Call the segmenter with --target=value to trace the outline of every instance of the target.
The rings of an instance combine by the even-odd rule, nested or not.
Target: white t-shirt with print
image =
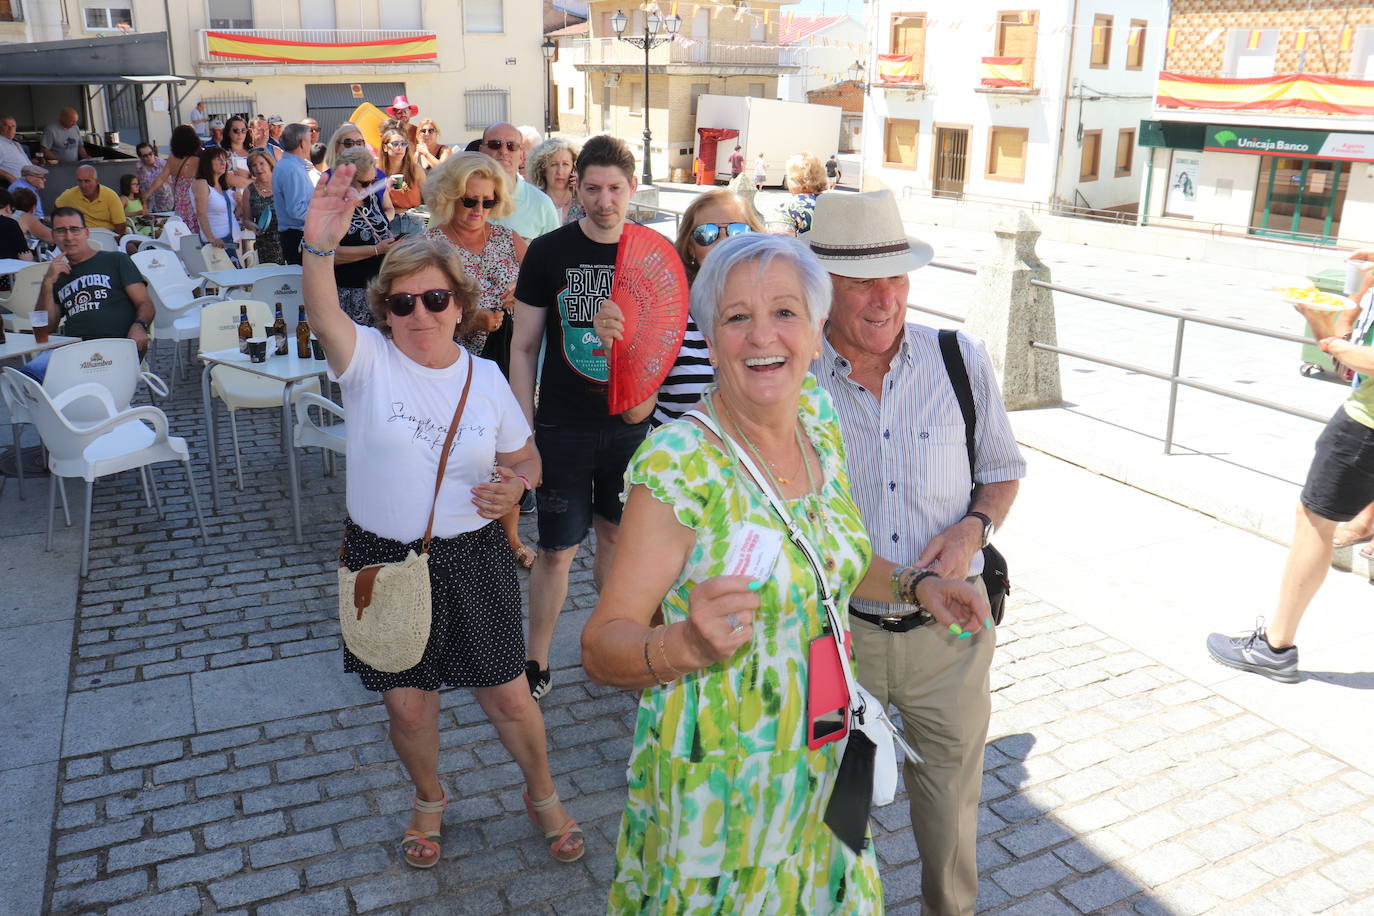
[[[472,503],[472,488],[490,480],[496,452],[512,452],[524,445],[532,433],[514,395],[496,363],[462,352],[453,365],[442,369],[426,368],[408,358],[377,329],[359,326],[354,354],[346,371],[336,379],[341,385],[346,416],[347,508],[352,520],[364,529],[390,539],[407,542],[422,538],[431,503],[440,453],[471,362],[474,371],[468,399],[453,444],[438,501],[433,535],[448,538],[488,525]]]

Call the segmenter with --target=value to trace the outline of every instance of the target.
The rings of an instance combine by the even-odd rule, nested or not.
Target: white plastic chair
[[[259,256],[258,251],[254,249],[241,254],[240,258],[241,264],[243,268],[249,268],[258,266],[258,260]]]
[[[183,465],[204,545],[208,540],[185,439],[169,435],[166,414],[151,405],[117,411],[108,391],[99,384],[85,383],[74,386],[53,399],[35,380],[7,366],[3,371],[13,395],[25,404],[49,453],[50,491],[46,550],[51,550],[52,529],[59,478],[80,477],[86,481],[85,514],[83,525],[81,576],[87,575],[94,481],[98,478],[167,461],[177,461]],[[63,407],[83,398],[100,404],[106,412],[103,420],[84,426],[75,425],[61,413]],[[165,518],[154,486],[153,494],[159,518]]]
[[[268,303],[271,308],[280,303],[283,309],[283,314],[290,326],[294,327],[294,320],[303,301],[301,290],[302,284],[302,277],[300,273],[271,274],[258,280],[250,287],[249,298]]]
[[[234,270],[236,266],[228,253],[225,249],[206,243],[201,250],[201,256],[207,271]]]
[[[211,396],[222,401],[229,412],[237,487],[243,490],[243,481],[236,415],[240,409],[283,408],[283,383],[225,365],[216,365],[211,370]],[[272,312],[266,303],[249,299],[216,300],[200,309],[200,344],[202,353],[237,348],[240,307],[246,307],[249,321],[255,332],[272,323]],[[293,399],[306,392],[318,395],[320,391],[318,379],[297,383]],[[282,418],[282,450],[288,447],[285,433],[287,416]],[[210,455],[210,464],[213,474],[218,456]]]
[[[148,282],[149,292],[155,306],[153,329],[154,340],[171,340],[173,351],[169,379],[175,379],[180,364],[183,375],[186,363],[181,360],[180,343],[199,337],[200,327],[199,309],[205,305],[220,300],[220,296],[200,295],[196,282],[188,276],[175,253],[161,249],[138,251],[131,257]]]
[[[2,304],[11,313],[3,316],[3,325],[6,332],[25,331],[33,330],[29,314],[36,308],[44,276],[49,267],[48,263],[35,263],[22,268],[13,276],[11,295]],[[49,317],[50,328],[53,323],[52,316]]]
[[[174,244],[166,240],[165,237],[158,237],[138,236],[138,242],[137,251],[153,249],[158,249],[168,251],[175,254],[176,249]]]
[[[179,239],[177,251],[187,273],[193,277],[199,279],[202,273],[210,269],[205,263],[202,251],[203,246],[198,236],[189,234]]]
[[[297,396],[295,404],[296,422],[294,429],[294,443],[297,448],[317,447],[322,449],[325,474],[332,473],[332,462],[329,453],[346,454],[345,413],[343,407],[327,398],[312,393],[302,393]],[[337,420],[328,425],[324,422],[327,417]],[[319,416],[319,420],[311,413],[311,408],[315,408]]]
[[[173,250],[179,250],[180,240],[185,237],[193,235],[186,223],[179,217],[171,216],[163,225],[159,241],[163,242]]]
[[[89,231],[88,240],[91,246],[104,251],[116,251],[121,250],[118,237],[112,230],[92,227]]]

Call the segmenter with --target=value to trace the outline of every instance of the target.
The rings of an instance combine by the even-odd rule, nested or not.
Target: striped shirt
[[[651,421],[654,428],[676,419],[701,400],[703,390],[714,382],[714,369],[710,364],[707,343],[693,320],[688,316],[686,331],[677,358],[660,388]]]
[[[931,538],[960,520],[969,509],[971,485],[962,413],[944,366],[935,329],[908,322],[902,343],[883,379],[881,401],[850,376],[851,365],[824,339],[821,355],[812,365],[812,372],[831,395],[841,423],[853,496],[872,541],[875,553],[900,564],[914,562]],[[1026,466],[1013,435],[989,357],[983,343],[960,332],[959,342],[973,389],[976,414],[974,479],[981,485],[1023,478]],[[890,604],[855,599],[853,605],[867,614],[891,614]],[[967,573],[971,576],[982,572],[983,555],[976,551]]]

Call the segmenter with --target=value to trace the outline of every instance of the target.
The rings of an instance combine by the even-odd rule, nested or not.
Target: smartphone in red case
[[[811,641],[809,648],[808,669],[807,746],[814,751],[826,743],[844,738],[848,734],[849,702],[848,690],[837,652],[834,634],[828,632]],[[849,637],[846,633],[845,650],[849,648]]]

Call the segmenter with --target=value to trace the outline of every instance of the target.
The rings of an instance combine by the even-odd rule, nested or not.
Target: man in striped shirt
[[[970,378],[976,411],[974,469],[971,479],[963,416],[940,352],[937,330],[905,322],[910,272],[925,265],[934,253],[928,244],[906,237],[892,193],[883,191],[867,194],[824,194],[818,199],[811,232],[801,237],[831,273],[834,297],[821,352],[811,371],[832,397],[841,422],[852,491],[877,554],[901,564],[933,568],[941,577],[967,576],[981,588],[982,547],[1008,513],[1025,468],[983,343],[960,334],[958,344]],[[849,610],[860,681],[881,701],[899,708],[907,738],[927,762],[904,771],[913,828],[922,863],[922,912],[939,916],[973,913],[977,892],[976,838],[984,743],[990,715],[989,669],[996,640],[993,629],[963,639],[931,622],[927,614],[856,599]]]

